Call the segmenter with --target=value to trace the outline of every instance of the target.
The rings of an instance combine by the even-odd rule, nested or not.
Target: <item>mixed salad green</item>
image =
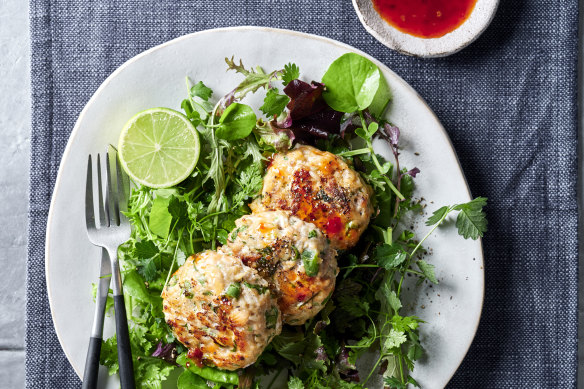
[[[124,293],[130,321],[130,333],[137,386],[143,388],[159,388],[174,369],[180,369],[177,388],[275,388],[275,382],[287,382],[289,389],[344,388],[365,388],[374,374],[381,374],[387,388],[404,388],[409,385],[419,386],[414,378],[416,361],[425,353],[418,334],[423,321],[415,316],[404,314],[402,298],[406,276],[418,277],[418,282],[437,282],[433,265],[425,260],[424,240],[451,215],[456,213],[456,229],[465,238],[478,239],[486,230],[487,223],[483,209],[487,199],[480,197],[467,203],[445,206],[437,210],[425,223],[432,229],[420,239],[401,220],[407,213],[421,217],[423,205],[412,197],[417,168],[407,169],[399,164],[399,129],[384,119],[384,112],[391,97],[389,88],[380,70],[370,60],[350,52],[333,61],[320,82],[301,82],[298,65],[288,64],[279,70],[265,72],[259,67],[248,69],[242,63],[226,58],[227,68],[243,75],[243,81],[221,99],[214,99],[212,90],[201,81],[193,83],[187,80],[188,96],[180,105],[202,137],[200,159],[190,177],[172,188],[154,189],[136,184],[131,193],[127,216],[133,225],[130,239],[118,248],[123,270]],[[224,244],[237,219],[251,212],[247,204],[260,193],[267,162],[273,153],[289,149],[297,142],[310,144],[344,158],[373,187],[375,214],[357,246],[340,254],[338,260],[340,270],[335,291],[319,314],[303,326],[284,326],[282,333],[270,343],[255,364],[238,372],[223,371],[211,366],[200,367],[189,362],[185,347],[176,341],[163,316],[161,292],[170,277],[189,255]],[[104,341],[100,362],[113,374],[118,370],[115,336]],[[245,96],[260,91],[265,94],[260,119],[250,106],[241,102]],[[393,164],[374,152],[372,143],[376,138],[385,141],[395,156]],[[379,356],[369,371],[357,371],[356,362],[365,352],[374,352]]]

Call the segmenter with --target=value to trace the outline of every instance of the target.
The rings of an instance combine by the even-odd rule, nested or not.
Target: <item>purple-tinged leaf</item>
[[[342,379],[348,381],[359,382],[359,375],[355,365],[349,361],[349,349],[343,346],[340,352],[337,357],[336,366]]]
[[[153,357],[157,357],[171,363],[176,363],[176,359],[178,355],[176,348],[176,344],[172,343],[164,344],[164,346],[162,342],[159,342],[156,349],[152,354]]]
[[[290,115],[293,120],[298,120],[313,114],[326,108],[326,104],[322,98],[322,93],[324,89],[324,84],[313,82],[310,84],[297,79],[290,82],[284,89],[284,93],[290,97],[290,101],[287,106],[290,112]]]
[[[394,146],[394,147],[398,145],[400,135],[400,131],[398,127],[390,125],[391,124],[386,123],[383,128],[386,135],[387,135],[388,139],[392,146]]]
[[[343,113],[327,108],[311,115],[300,120],[293,120],[292,126],[290,128],[298,138],[311,144],[316,138],[327,139],[329,134],[339,134],[340,128],[340,121],[343,115]]]
[[[418,173],[420,173],[420,170],[416,167],[406,172],[405,174],[407,174],[414,178],[415,178]]]
[[[316,356],[316,361],[324,361],[328,360],[328,359],[324,346],[319,346],[321,347],[316,348],[315,352]]]
[[[291,127],[293,121],[289,111],[286,112],[274,121],[272,121],[271,125],[275,128],[282,128],[286,129]]]

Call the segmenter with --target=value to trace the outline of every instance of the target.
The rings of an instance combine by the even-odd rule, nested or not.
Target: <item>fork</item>
[[[127,210],[127,197],[123,178],[116,153],[110,147],[110,152],[106,153],[105,170],[105,180],[102,179],[100,154],[96,157],[97,183],[97,203],[94,198],[93,171],[91,154],[88,159],[85,204],[86,223],[87,231],[90,242],[107,250],[110,260],[113,285],[113,293],[116,327],[119,370],[121,389],[135,388],[133,366],[128,327],[119,262],[117,256],[118,246],[130,236],[130,224],[121,212]],[[106,193],[104,202],[102,194],[104,185]],[[99,221],[95,216],[95,208],[98,209]],[[113,167],[115,176],[111,175]]]

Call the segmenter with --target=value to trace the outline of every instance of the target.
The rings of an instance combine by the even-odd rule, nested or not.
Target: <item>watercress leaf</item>
[[[290,377],[289,381],[288,382],[288,389],[304,389],[305,387],[301,379],[297,377]]]
[[[190,92],[192,97],[198,97],[205,101],[207,101],[211,96],[213,92],[212,90],[204,85],[202,81],[200,81],[192,87]]]
[[[292,63],[287,63],[289,64],[284,65],[284,70],[282,73],[282,81],[285,86],[292,81],[299,78],[300,74],[299,68],[296,64]]]
[[[387,244],[383,244],[376,247],[375,252],[375,259],[378,265],[388,270],[394,269],[400,265],[405,261],[407,257],[407,253],[400,246],[396,244],[392,245]]]
[[[238,103],[233,103],[225,110],[219,120],[220,124],[216,131],[217,137],[227,140],[235,140],[247,137],[251,132],[255,126],[256,120],[256,116],[252,108],[247,105]]]
[[[326,87],[323,97],[329,106],[338,111],[350,113],[359,110],[363,110],[370,106],[379,88],[381,76],[379,70],[376,65],[369,60],[355,53],[347,53],[335,60],[329,67],[322,79]]]
[[[168,209],[170,198],[158,196],[153,201],[151,210],[149,218],[149,228],[151,232],[155,234],[164,239],[168,237],[170,227],[172,219],[172,215],[170,213]]]
[[[215,382],[236,385],[239,383],[239,378],[237,372],[231,371],[221,370],[210,366],[198,367],[196,363],[187,357],[186,352],[177,357],[176,363],[184,367],[192,373],[201,377],[207,380],[213,381]]]
[[[428,280],[435,284],[438,284],[438,280],[436,279],[435,272],[434,270],[435,266],[431,264],[429,264],[423,260],[418,260],[416,263],[421,271]]]
[[[368,127],[367,131],[367,135],[370,137],[372,137],[377,131],[379,127],[379,124],[375,122],[371,122]]]
[[[383,74],[380,71],[380,78],[379,87],[368,109],[372,116],[377,119],[381,119],[391,99],[391,92]]]
[[[466,239],[470,238],[475,240],[482,236],[487,229],[487,223],[486,216],[482,208],[486,206],[487,198],[479,197],[469,202],[464,204],[457,205],[453,208],[460,211],[457,217],[456,224],[459,234]]]
[[[392,164],[389,162],[385,162],[382,166],[382,170],[379,172],[384,175],[388,173],[392,167]]]
[[[181,374],[178,379],[177,384],[177,389],[209,389],[206,380],[199,376],[190,372],[190,371],[185,369]]]
[[[271,117],[280,115],[290,100],[289,96],[279,94],[277,88],[272,88],[268,90],[268,91],[264,99],[264,102],[260,109],[267,117]]]
[[[358,128],[355,130],[355,134],[361,138],[367,140],[371,137],[368,136],[368,133],[362,128]]]
[[[437,223],[443,218],[445,214],[449,213],[451,209],[447,206],[444,206],[433,212],[432,216],[428,218],[427,222],[426,220],[426,225],[429,226],[433,225]]]

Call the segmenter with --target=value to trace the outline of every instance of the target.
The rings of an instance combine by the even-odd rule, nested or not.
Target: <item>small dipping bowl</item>
[[[360,20],[366,30],[385,46],[404,54],[420,57],[441,57],[454,54],[470,44],[482,34],[491,22],[496,12],[500,0],[477,0],[469,16],[460,26],[440,37],[434,38],[423,38],[402,32],[385,21],[374,7],[372,0],[353,0],[353,5]]]

